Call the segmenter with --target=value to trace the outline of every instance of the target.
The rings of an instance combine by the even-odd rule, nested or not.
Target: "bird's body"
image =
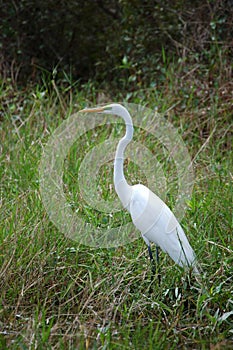
[[[183,267],[186,266],[191,266],[195,261],[195,255],[182,228],[172,212],[166,204],[156,195],[146,187],[141,184],[132,186],[132,195],[130,203],[130,211],[133,223],[140,231],[144,240],[148,246],[149,242],[153,242],[158,246],[174,260],[174,262]],[[193,266],[195,272],[197,272],[197,268]]]
[[[160,198],[144,185],[140,184],[131,186],[126,181],[123,168],[124,164],[124,153],[125,149],[133,137],[133,125],[131,117],[126,108],[118,104],[112,104],[104,107],[89,109],[84,109],[83,112],[93,112],[118,115],[124,119],[126,126],[126,134],[119,142],[117,147],[114,164],[114,183],[115,189],[123,205],[129,212],[136,228],[141,232],[142,236],[148,247],[151,259],[152,257],[150,242],[154,242],[158,246],[172,258],[179,266],[186,267],[192,267],[195,273],[199,274],[196,264],[196,257],[181,226],[172,212],[169,208]]]

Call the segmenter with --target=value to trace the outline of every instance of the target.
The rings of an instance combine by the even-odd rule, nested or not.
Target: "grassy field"
[[[61,86],[53,83],[49,89],[45,86],[32,86],[23,91],[18,89],[10,82],[2,82],[1,88],[0,151],[1,172],[0,224],[0,349],[7,349],[222,349],[233,349],[233,262],[232,217],[232,97],[233,86],[227,73],[212,78],[203,67],[195,66],[184,68],[170,65],[160,87],[134,92],[109,95],[104,91],[97,91],[93,84],[73,87],[68,84]],[[192,196],[182,224],[195,251],[203,271],[201,279],[197,280],[175,265],[167,255],[160,253],[162,282],[159,287],[157,278],[152,276],[146,246],[141,238],[124,246],[108,249],[94,249],[66,238],[51,222],[43,206],[39,189],[39,177],[38,168],[43,148],[54,130],[71,114],[86,106],[95,105],[104,100],[108,102],[120,100],[143,104],[162,112],[169,110],[166,117],[178,130],[192,158],[195,172],[195,182]],[[70,151],[64,174],[68,196],[74,207],[81,205],[80,215],[96,225],[101,224],[95,212],[81,203],[76,186],[80,162],[91,143],[99,143],[113,131],[101,128],[94,137],[90,131]],[[112,196],[108,191],[112,183],[112,170],[110,166],[103,174],[100,185],[104,197]],[[141,177],[139,169],[129,166],[126,174],[135,181]],[[126,217],[122,210],[120,219]],[[119,138],[123,131],[120,127]]]

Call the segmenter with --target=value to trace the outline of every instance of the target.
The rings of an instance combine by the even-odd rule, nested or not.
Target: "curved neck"
[[[124,113],[119,114],[119,116],[123,118],[125,122],[126,126],[126,132],[123,138],[119,141],[116,152],[115,156],[114,167],[114,179],[115,189],[123,205],[127,208],[128,205],[130,200],[131,194],[131,187],[127,182],[124,175],[124,153],[127,146],[129,144],[133,137],[133,130],[134,132],[132,120],[130,115],[126,109],[124,109]]]

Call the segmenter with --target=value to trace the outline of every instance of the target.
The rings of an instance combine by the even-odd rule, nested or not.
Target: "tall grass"
[[[101,94],[90,84],[75,89],[63,88],[53,83],[50,91],[44,86],[33,86],[24,91],[13,88],[9,82],[1,82],[2,111],[0,127],[1,137],[1,165],[0,270],[0,348],[25,349],[118,349],[231,349],[233,344],[233,301],[232,188],[231,110],[232,106],[231,84],[225,80],[214,85],[208,84],[205,74],[196,74],[200,67],[183,72],[179,66],[171,66],[167,68],[165,83],[156,89],[141,90],[126,96],[130,102],[145,103],[151,108],[157,106],[159,111],[168,111],[167,117],[179,130],[192,158],[195,171],[195,183],[192,198],[188,204],[188,209],[182,223],[203,270],[201,280],[195,280],[175,265],[167,255],[161,253],[161,284],[152,276],[146,246],[141,238],[127,245],[113,249],[94,249],[67,239],[50,221],[42,204],[39,189],[38,167],[43,148],[49,137],[63,119],[87,105],[98,104],[98,98],[109,99],[103,90]],[[70,197],[74,203],[78,198],[75,184],[80,159],[94,139],[96,142],[113,131],[100,129],[95,139],[91,133],[87,133],[79,145],[79,155],[73,150],[70,155],[64,176],[68,184]],[[104,197],[108,195],[108,189],[112,182],[112,168],[104,170],[100,183]],[[93,216],[101,224],[93,211],[83,211],[80,215]],[[124,93],[108,97],[116,101],[124,99]],[[126,176],[142,176],[131,174],[130,165]]]

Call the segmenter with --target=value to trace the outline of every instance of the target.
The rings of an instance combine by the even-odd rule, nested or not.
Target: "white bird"
[[[141,231],[142,237],[147,245],[151,261],[153,261],[152,250],[151,252],[150,242],[154,242],[158,246],[172,258],[176,264],[184,268],[191,268],[195,274],[199,274],[195,254],[181,226],[172,212],[166,204],[155,194],[143,184],[129,185],[126,180],[124,174],[124,152],[127,146],[131,141],[133,137],[133,123],[130,115],[126,108],[119,104],[111,104],[107,106],[81,110],[81,112],[92,113],[100,113],[116,115],[124,119],[126,127],[126,132],[123,138],[119,141],[115,155],[114,168],[114,184],[116,192],[123,205],[129,212],[133,222],[137,229]],[[158,249],[157,251],[157,261],[158,259]]]

